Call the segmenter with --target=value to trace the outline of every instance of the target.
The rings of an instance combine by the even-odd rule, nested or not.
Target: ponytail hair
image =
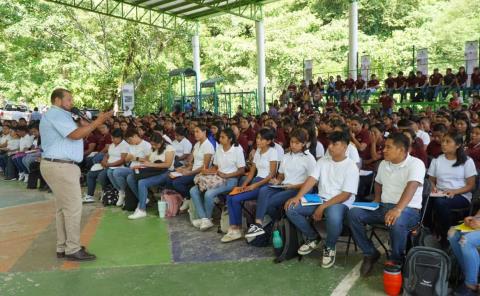
[[[463,136],[460,134],[456,132],[449,132],[446,136],[451,138],[455,143],[455,144],[459,146],[456,150],[456,162],[451,166],[455,167],[460,166],[465,164],[468,158],[465,152],[464,145]]]
[[[221,131],[221,133],[224,133],[227,137],[227,138],[231,140],[231,145],[237,147],[239,145],[236,137],[233,131],[229,126]]]

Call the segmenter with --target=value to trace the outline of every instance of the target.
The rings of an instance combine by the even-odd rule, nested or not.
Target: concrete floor
[[[257,248],[249,246],[242,240],[228,244],[220,243],[221,234],[216,233],[216,228],[204,233],[191,227],[185,215],[165,220],[158,218],[153,209],[145,220],[128,221],[126,213],[115,207],[104,208],[99,202],[83,206],[81,243],[98,256],[98,261],[78,264],[55,259],[55,235],[54,200],[51,194],[25,189],[24,183],[0,181],[0,295],[107,295],[151,295],[165,293],[172,295],[262,295],[270,294],[283,295],[329,295],[360,260],[360,254],[354,252],[345,260],[344,244],[339,244],[336,265],[327,271],[319,266],[320,252],[315,252],[301,261],[293,260],[279,264],[272,263],[272,248]],[[379,262],[375,276],[358,280],[348,294],[353,295],[383,295],[381,267]]]

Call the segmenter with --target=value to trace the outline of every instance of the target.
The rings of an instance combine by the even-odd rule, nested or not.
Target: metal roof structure
[[[197,28],[197,21],[222,14],[229,14],[255,21],[263,20],[263,14],[262,5],[275,0],[44,0],[46,1],[105,15],[156,27],[191,35],[195,35]]]

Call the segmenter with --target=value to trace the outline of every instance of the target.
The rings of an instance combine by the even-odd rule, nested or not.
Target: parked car
[[[15,104],[8,103],[2,108],[0,108],[0,120],[17,120],[17,121],[22,118],[26,119],[28,121],[30,120],[31,112],[29,111],[27,106]]]

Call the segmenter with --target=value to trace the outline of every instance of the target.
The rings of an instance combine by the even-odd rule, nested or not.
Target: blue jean
[[[155,186],[161,186],[166,184],[169,177],[169,171],[150,177],[142,179],[136,181],[132,175],[127,176],[127,182],[130,188],[135,195],[139,201],[138,206],[139,209],[144,210],[146,209],[146,202],[148,195],[148,188]]]
[[[9,156],[6,154],[0,154],[0,168],[5,172],[6,167],[7,163],[7,160]]]
[[[93,196],[95,192],[96,184],[97,180],[99,182],[102,187],[102,190],[104,190],[107,183],[107,171],[108,170],[105,169],[98,171],[89,171],[87,174],[87,194],[91,196]]]
[[[326,224],[327,235],[325,243],[325,246],[331,249],[335,249],[336,243],[343,230],[343,222],[348,209],[347,205],[341,204],[334,204],[325,209],[324,213]],[[313,215],[318,206],[303,206],[299,203],[297,206],[289,208],[286,213],[288,218],[302,233],[309,240],[314,240],[320,236],[307,219],[308,217]]]
[[[134,171],[132,169],[125,167],[121,167],[119,168],[113,169],[109,169],[107,172],[108,177],[113,187],[119,191],[125,191],[127,184],[127,178],[129,175],[133,175]]]
[[[352,208],[348,213],[348,221],[354,240],[363,252],[364,256],[370,256],[375,254],[376,250],[372,242],[367,236],[365,225],[381,224],[384,225],[385,221],[385,215],[388,211],[396,206],[395,204],[382,203],[379,209],[373,211],[356,208]],[[420,216],[419,210],[411,208],[405,208],[393,226],[390,226],[390,238],[392,250],[391,259],[396,261],[403,262],[407,239],[410,230],[418,223]]]
[[[256,220],[263,220],[265,215],[268,214],[273,220],[277,220],[279,217],[278,213],[285,202],[289,199],[293,197],[298,193],[298,189],[285,190],[277,188],[272,188],[268,186],[265,186],[260,189],[257,199],[256,210]]]
[[[199,218],[211,218],[214,207],[215,202],[215,198],[220,194],[225,193],[229,193],[238,183],[238,178],[228,178],[225,184],[219,187],[207,190],[203,193],[200,191],[198,185],[195,186],[190,189],[190,195],[192,200],[195,205],[196,212]],[[203,200],[201,199],[203,194]]]
[[[26,169],[26,173],[30,173],[30,165],[36,161],[36,157],[37,158],[41,156],[41,152],[35,152],[37,153],[33,153],[25,155],[25,157],[23,157],[22,162]]]
[[[14,164],[17,169],[18,173],[27,173],[27,169],[24,165],[22,161],[25,156],[20,156],[18,157],[12,158],[12,160]]]
[[[168,187],[176,191],[181,194],[184,198],[188,198],[190,197],[189,193],[191,188],[194,184],[193,180],[194,180],[195,175],[190,175],[188,176],[184,176],[178,177],[172,180],[172,179],[167,180],[167,187]]]
[[[227,195],[227,203],[229,218],[230,225],[241,226],[242,222],[242,209],[241,204],[243,201],[256,199],[262,187],[267,186],[265,185],[250,191],[245,192],[235,195]],[[264,178],[256,177],[249,183],[252,184],[260,182]]]
[[[477,249],[480,245],[480,231],[475,231],[467,233],[463,233],[456,231],[452,234],[450,234],[448,239],[453,252],[459,263],[465,276],[465,284],[470,285],[476,286],[478,281],[478,276],[480,264],[480,257]]]

